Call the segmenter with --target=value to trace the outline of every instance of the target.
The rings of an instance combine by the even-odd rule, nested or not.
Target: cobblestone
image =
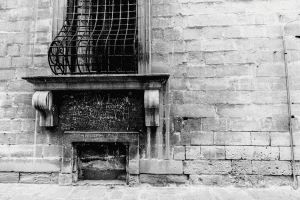
[[[251,188],[217,187],[182,187],[184,186],[176,187],[154,187],[147,185],[142,185],[138,187],[131,187],[117,186],[113,187],[99,186],[64,186],[44,184],[15,184],[0,184],[0,200],[81,200],[112,200],[116,199],[125,200],[234,200],[290,200],[300,200],[300,189],[294,190],[289,187],[265,188],[261,189]]]

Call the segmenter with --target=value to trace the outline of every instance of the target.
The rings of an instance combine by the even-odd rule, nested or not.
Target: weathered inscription
[[[143,129],[143,95],[139,92],[118,92],[85,92],[63,95],[62,104],[60,110],[60,116],[61,128],[64,130],[83,130],[88,131],[92,130],[97,131],[138,131]]]

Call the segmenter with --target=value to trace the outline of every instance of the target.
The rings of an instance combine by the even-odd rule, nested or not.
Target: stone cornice
[[[131,90],[150,90],[161,89],[166,81],[168,80],[169,74],[115,74],[111,75],[68,75],[44,76],[24,77],[22,78],[34,85],[34,89],[38,91],[53,91],[76,90],[122,90],[126,89]]]

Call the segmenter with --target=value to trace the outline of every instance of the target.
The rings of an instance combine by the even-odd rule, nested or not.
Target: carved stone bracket
[[[159,126],[159,119],[160,121],[159,112],[159,90],[145,90],[144,94],[144,98],[145,116],[145,124],[147,127],[154,126]]]
[[[53,96],[51,91],[38,91],[34,93],[32,100],[32,104],[35,109],[39,111],[40,115],[40,126],[45,127],[53,127],[57,125],[58,123],[57,109],[53,103]]]

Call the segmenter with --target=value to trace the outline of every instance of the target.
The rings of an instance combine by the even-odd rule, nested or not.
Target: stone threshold
[[[126,181],[124,180],[79,180],[78,182],[71,184],[74,186],[104,186],[111,187],[122,186],[126,186]]]

